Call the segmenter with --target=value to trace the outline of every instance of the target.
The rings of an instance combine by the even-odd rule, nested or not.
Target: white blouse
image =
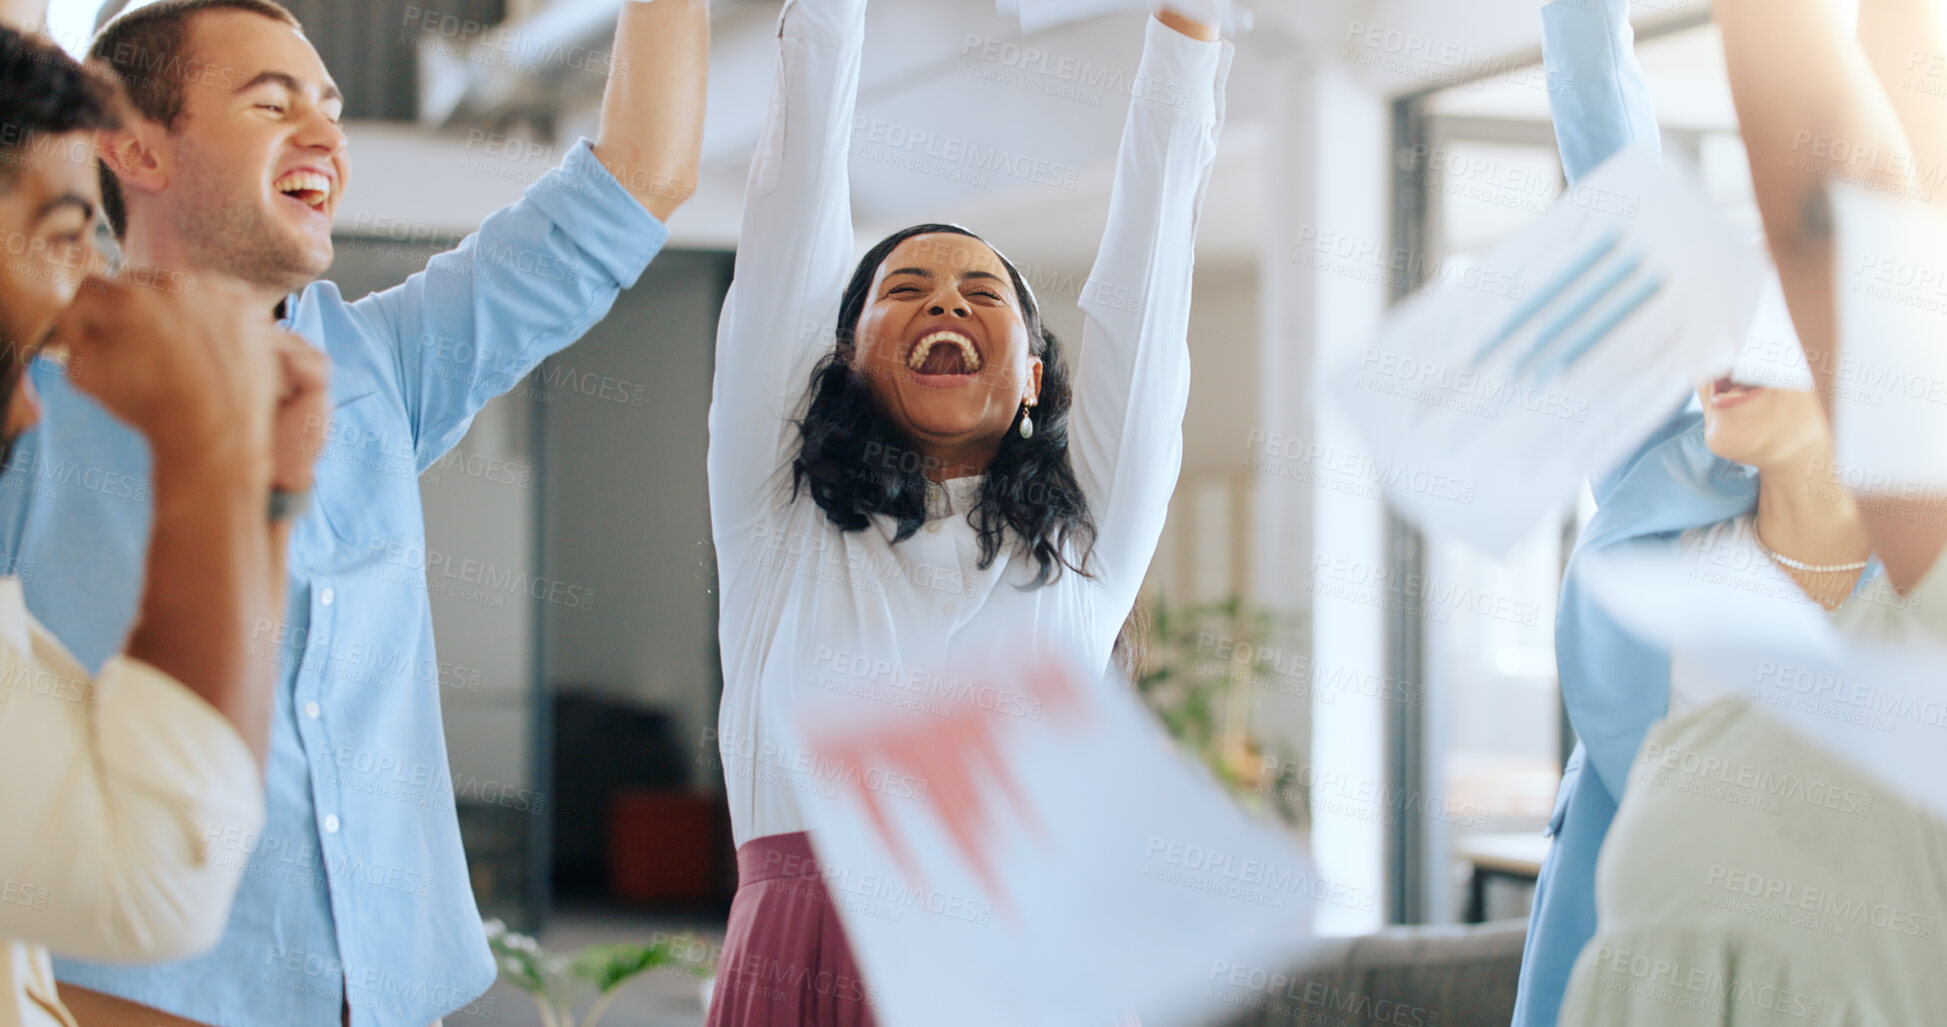
[[[1137,79],[1160,84],[1132,101],[1118,156],[1108,226],[1081,305],[1087,321],[1077,354],[1070,455],[1099,531],[1088,577],[1065,572],[1051,585],[1023,590],[1037,566],[1009,545],[983,570],[977,538],[965,515],[981,481],[961,478],[935,490],[924,529],[895,546],[895,521],[878,515],[863,532],[841,533],[807,494],[789,500],[789,466],[812,367],[833,345],[837,307],[855,260],[847,165],[864,31],[865,0],[786,0],[780,21],[778,74],[748,186],[733,281],[720,319],[708,462],[711,509],[720,580],[720,638],[725,682],[718,736],[736,842],[804,829],[798,792],[826,787],[782,741],[782,721],[805,698],[835,690],[916,706],[958,686],[920,673],[969,646],[1053,643],[1104,668],[1158,542],[1181,463],[1181,426],[1188,395],[1188,326],[1195,231],[1223,120],[1223,86],[1232,56],[1229,44],[1195,41],[1150,19]]]

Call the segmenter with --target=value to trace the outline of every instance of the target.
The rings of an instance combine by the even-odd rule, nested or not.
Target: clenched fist
[[[328,437],[330,358],[294,334],[279,332],[274,346],[280,373],[280,387],[272,428],[272,486],[291,493],[306,492],[312,486],[314,465]]]
[[[297,362],[292,346],[310,348],[276,327],[268,312],[241,295],[219,288],[203,289],[193,298],[114,279],[89,279],[56,325],[51,343],[66,346],[74,358],[70,373],[74,383],[147,438],[159,465],[237,467],[268,479],[272,469],[274,425],[281,401],[299,392],[307,396],[313,387],[289,388],[285,379]],[[314,374],[316,369],[299,367],[299,376]]]

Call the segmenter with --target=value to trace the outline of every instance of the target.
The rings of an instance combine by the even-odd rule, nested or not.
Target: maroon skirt
[[[875,1027],[867,987],[860,974],[806,833],[796,832],[755,838],[737,849],[739,884],[731,909],[723,951],[718,963],[707,1027]]]

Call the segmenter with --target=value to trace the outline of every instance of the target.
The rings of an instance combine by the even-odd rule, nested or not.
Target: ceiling
[[[853,203],[862,241],[917,220],[956,220],[982,231],[1006,251],[1053,265],[1086,267],[1103,224],[1112,163],[1128,100],[1112,88],[1093,88],[1053,69],[1083,68],[1094,83],[1124,82],[1137,66],[1145,15],[1131,12],[1064,26],[1026,38],[987,0],[874,0],[869,10],[853,166]],[[1228,87],[1227,126],[1200,230],[1201,259],[1249,262],[1259,250],[1273,84],[1292,65],[1340,74],[1380,95],[1399,96],[1484,73],[1486,81],[1437,101],[1442,111],[1546,120],[1546,99],[1520,64],[1538,54],[1538,4],[1521,0],[1258,0],[1257,29],[1241,38]],[[465,228],[517,193],[519,182],[483,176],[425,197],[413,172],[431,154],[454,148],[469,130],[526,131],[568,140],[593,133],[601,80],[590,75],[490,75],[463,62],[422,57],[422,103],[444,117],[439,131],[376,124],[353,127],[361,181],[341,222],[379,217],[396,208],[440,230]],[[715,0],[702,186],[696,199],[671,221],[679,245],[734,246],[744,180],[765,112],[775,58],[776,0]],[[870,158],[870,136],[916,132],[1024,156],[1060,170],[1061,185],[1040,184],[960,167],[923,173]],[[1658,93],[1659,105],[1674,119],[1722,120],[1729,110],[1714,39],[1693,31],[1645,53],[1656,79],[1679,83]],[[527,25],[605,47],[619,0],[557,0]],[[1646,22],[1668,16],[1658,8],[1696,0],[1654,0],[1642,6]]]

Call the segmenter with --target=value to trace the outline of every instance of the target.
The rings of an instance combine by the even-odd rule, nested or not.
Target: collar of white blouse
[[[945,482],[929,482],[926,497],[926,515],[928,522],[968,512],[977,501],[985,476],[976,475],[950,479]]]

